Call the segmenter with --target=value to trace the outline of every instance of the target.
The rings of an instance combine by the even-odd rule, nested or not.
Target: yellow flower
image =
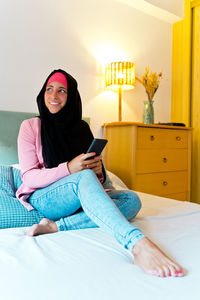
[[[149,68],[147,66],[145,69],[145,74],[140,77],[142,78],[137,78],[136,76],[136,80],[138,80],[145,88],[145,90],[148,96],[148,100],[151,102],[158,88],[160,83],[160,79],[162,78],[162,74],[161,71],[158,75],[156,72],[149,72]]]

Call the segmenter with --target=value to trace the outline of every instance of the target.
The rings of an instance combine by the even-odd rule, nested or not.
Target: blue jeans
[[[29,203],[47,218],[56,222],[59,231],[88,228],[101,227],[105,231],[113,235],[119,243],[123,245],[127,249],[131,250],[137,241],[144,237],[143,233],[127,221],[136,216],[141,207],[141,203],[137,195],[132,191],[120,191],[114,190],[106,193],[92,170],[84,170],[65,177],[50,185],[44,188],[36,190],[29,198]],[[77,213],[75,212],[82,207],[83,211]]]

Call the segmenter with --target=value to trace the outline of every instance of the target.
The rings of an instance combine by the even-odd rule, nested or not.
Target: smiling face
[[[45,104],[48,109],[50,113],[54,114],[60,111],[65,105],[67,101],[67,89],[62,83],[55,81],[47,85],[46,88],[44,96]]]

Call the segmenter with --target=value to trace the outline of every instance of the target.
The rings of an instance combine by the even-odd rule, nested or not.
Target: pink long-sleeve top
[[[31,193],[40,188],[43,188],[49,185],[66,176],[70,175],[66,162],[60,164],[56,167],[52,168],[45,168],[42,154],[41,133],[41,121],[38,117],[30,119],[24,120],[21,125],[18,137],[18,154],[19,162],[21,170],[22,183],[18,190],[17,189],[16,195],[19,200],[28,211],[34,209],[31,205],[27,200]],[[100,182],[103,178],[101,175]]]

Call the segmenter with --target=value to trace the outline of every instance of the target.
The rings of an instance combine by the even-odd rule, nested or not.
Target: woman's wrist
[[[69,162],[66,162],[67,169],[69,173],[70,175],[71,173],[69,165]]]

